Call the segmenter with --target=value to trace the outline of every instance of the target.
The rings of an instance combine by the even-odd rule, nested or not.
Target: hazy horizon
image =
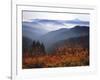
[[[89,26],[89,21],[90,19],[89,14],[75,14],[63,13],[59,13],[45,12],[41,12],[27,11],[23,11],[22,15],[23,15],[22,21],[23,23],[24,24],[30,27],[31,27],[43,30],[43,29],[48,31],[52,31],[57,30],[63,28],[72,28],[78,25],[81,26]]]

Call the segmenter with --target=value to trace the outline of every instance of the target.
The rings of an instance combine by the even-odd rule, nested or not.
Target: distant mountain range
[[[27,26],[25,22],[25,25],[23,22],[23,25],[21,26],[23,26],[22,30],[22,34],[23,36],[31,39],[32,40],[37,40],[40,36],[45,34],[46,33],[48,32],[46,30],[33,27],[31,27],[35,25],[30,25],[30,23],[27,23]]]
[[[34,39],[38,40],[36,39],[40,37],[40,36],[52,31],[58,30],[62,28],[72,28],[76,26],[76,25],[83,26],[89,26],[89,22],[87,21],[82,21],[78,19],[70,20],[55,20],[41,19],[32,19],[34,20],[26,21],[22,22],[22,30],[23,36],[30,38],[34,40]]]
[[[66,23],[75,24],[82,24],[89,25],[89,21],[83,21],[79,19],[67,20],[55,20],[43,19],[32,19],[28,21],[23,21],[26,22],[30,22],[35,24],[40,23],[47,23],[60,24]]]
[[[84,43],[86,42],[87,44],[88,39],[85,37],[88,36],[89,38],[89,26],[86,26],[90,24],[89,23],[88,21],[82,21],[77,19],[73,20],[67,20],[69,21],[63,20],[54,20],[38,19],[33,19],[35,20],[31,20],[30,22],[23,22],[22,24],[22,28],[23,44],[23,48],[27,48],[27,47],[31,46],[32,41],[38,41],[44,44],[45,48],[46,48],[46,52],[49,53],[53,50],[55,45],[63,43],[62,44],[64,43],[62,42],[68,42],[70,39],[71,43],[74,41],[80,41],[78,40],[82,38],[83,40],[86,39],[87,39]],[[71,28],[67,28],[65,25],[65,23],[75,24],[76,25]],[[51,30],[49,30],[47,29],[50,28],[55,28]]]
[[[89,21],[83,21],[78,19],[68,20],[55,20],[41,19],[31,19],[33,20],[25,21],[22,22],[22,26],[25,26],[32,27],[33,29],[33,27],[37,29],[42,29],[43,31],[43,29],[47,31],[57,30],[61,28],[71,28],[77,25],[84,26],[89,26]],[[23,27],[23,28],[24,28],[25,27]]]
[[[40,37],[39,39],[43,44],[44,42],[44,44],[48,53],[49,49],[50,51],[51,46],[57,42],[64,40],[71,39],[71,38],[75,38],[84,36],[88,36],[89,34],[89,27],[83,26],[76,26],[76,27],[69,29],[65,29],[65,28],[58,30],[50,32]]]

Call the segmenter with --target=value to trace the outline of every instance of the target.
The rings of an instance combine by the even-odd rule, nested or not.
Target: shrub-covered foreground
[[[23,58],[22,63],[22,67],[23,69],[38,68],[43,68],[58,67],[65,67],[80,66],[88,66],[89,64],[89,50],[86,48],[60,48],[56,49],[56,52],[51,54],[41,54],[35,55],[37,54],[33,55],[28,55],[31,53],[24,53],[23,57],[22,60]]]

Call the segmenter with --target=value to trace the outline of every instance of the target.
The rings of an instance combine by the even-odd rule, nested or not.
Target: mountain
[[[42,19],[34,19],[27,21],[23,21],[22,24],[23,28],[25,26],[31,27],[36,29],[43,30],[48,31],[46,32],[57,30],[61,28],[71,28],[77,25],[84,26],[82,25],[86,26],[89,26],[89,21],[83,21],[78,19],[68,20],[56,20]]]
[[[69,29],[75,26],[76,25],[80,25],[80,26],[84,24],[85,25],[89,25],[89,22],[87,21],[83,21],[78,19],[68,20],[56,20],[42,19],[34,19],[27,21],[23,21],[22,24],[22,35],[29,38],[33,40],[38,40],[39,37],[49,32],[58,30],[61,31],[59,29],[69,28]]]
[[[45,34],[46,32],[47,34],[47,31],[43,29],[41,29],[34,27],[35,25],[29,22],[23,22],[22,25],[22,35],[33,40],[38,40],[38,39],[40,36]]]
[[[65,46],[69,48],[88,48],[89,50],[89,35],[84,36],[76,37],[64,40],[59,41],[52,45],[51,50],[55,50],[53,49],[61,47]],[[74,44],[74,45],[73,46],[73,44]]]
[[[78,37],[86,36],[89,35],[89,22],[87,21],[83,21],[78,19],[68,20],[56,20],[40,19],[33,19],[29,21],[23,21],[22,24],[22,36],[26,38],[22,39],[24,40],[24,42],[28,43],[28,40],[29,42],[30,40],[29,45],[31,41],[38,41],[44,44],[45,48],[46,48],[46,52],[49,53],[51,51],[51,47],[58,42],[65,40],[72,39]],[[68,24],[72,24],[71,26],[69,25],[68,27]],[[26,46],[29,44],[25,44]],[[83,25],[84,23],[84,27]]]
[[[67,20],[55,20],[43,19],[32,19],[31,22],[36,23],[49,23],[58,24],[62,24],[63,26],[63,22],[64,23],[77,24],[82,24],[89,25],[89,21],[85,21],[75,18],[77,19]]]
[[[72,38],[80,37],[89,35],[89,27],[87,26],[76,26],[73,28],[69,29],[65,28],[54,31],[49,32],[46,34],[42,36],[41,36],[39,40],[45,45],[47,53],[48,52],[49,52],[52,45],[53,45],[57,42],[61,41],[62,40],[66,40]]]

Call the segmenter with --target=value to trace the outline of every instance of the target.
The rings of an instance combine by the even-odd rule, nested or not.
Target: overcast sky
[[[89,14],[76,14],[62,13],[58,13],[44,12],[37,12],[27,11],[23,11],[23,21],[30,21],[32,19],[45,19],[58,20],[70,20],[77,19],[85,21],[89,21]]]

